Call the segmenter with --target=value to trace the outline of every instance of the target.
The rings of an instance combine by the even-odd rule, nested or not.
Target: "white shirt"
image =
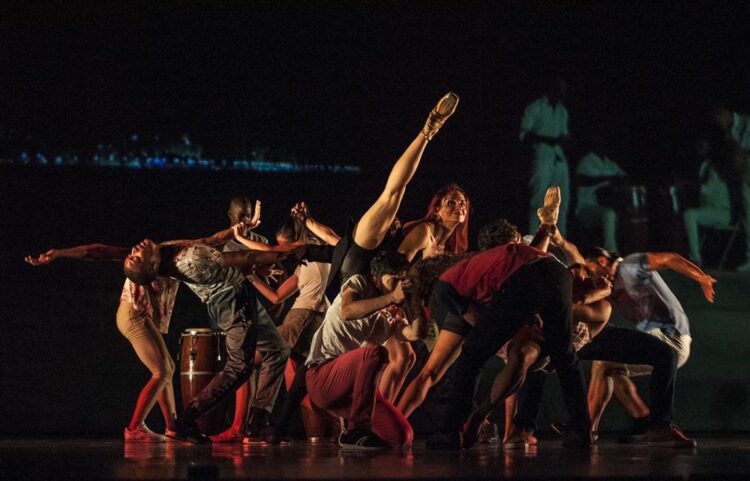
[[[750,149],[750,115],[744,115],[737,113],[733,113],[733,123],[731,131],[732,136],[739,144],[742,149]]]
[[[568,124],[568,113],[565,107],[559,102],[554,105],[550,102],[547,96],[543,96],[527,106],[522,116],[519,137],[522,142],[528,133],[554,138],[566,137],[569,135]],[[552,146],[548,144],[540,143],[534,144],[534,150],[543,149],[552,149],[555,157],[564,160],[565,156],[561,146],[557,145]]]
[[[306,361],[306,366],[317,366],[353,350],[366,345],[382,345],[391,337],[397,327],[408,325],[405,319],[395,319],[388,314],[386,310],[379,310],[361,319],[345,320],[342,314],[342,295],[339,293],[326,313],[325,319],[320,327],[315,333],[311,342],[310,353]],[[348,288],[361,294],[360,298],[364,299],[376,297],[380,294],[364,276],[358,274],[349,278],[342,287],[341,292]]]
[[[701,165],[699,172],[699,178],[703,179],[705,175],[706,179],[700,186],[700,207],[711,207],[726,210],[730,210],[731,206],[729,192],[727,185],[719,176],[715,169],[708,162],[704,161]]]
[[[591,177],[599,177],[626,176],[625,172],[618,164],[606,157],[602,157],[591,151],[581,159],[576,169],[576,175]],[[605,181],[598,184],[578,187],[577,192],[577,201],[576,212],[585,207],[599,205],[596,193],[600,188],[609,184],[609,182]]]
[[[302,309],[313,310],[319,312],[325,312],[329,305],[329,303],[325,295],[326,282],[330,271],[331,263],[310,262],[298,266],[295,272],[299,294],[294,303],[291,309]]]

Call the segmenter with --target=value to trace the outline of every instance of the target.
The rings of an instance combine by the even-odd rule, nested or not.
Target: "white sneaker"
[[[166,442],[166,437],[150,430],[145,424],[140,424],[135,430],[131,430],[126,427],[124,430],[124,440],[127,441],[150,442]]]

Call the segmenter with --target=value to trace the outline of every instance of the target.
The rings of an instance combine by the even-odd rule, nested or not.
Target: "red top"
[[[460,296],[467,298],[481,305],[487,305],[491,300],[494,292],[498,291],[505,281],[522,266],[533,260],[550,255],[536,248],[521,244],[508,243],[475,255],[456,264],[443,272],[439,279],[451,285]]]

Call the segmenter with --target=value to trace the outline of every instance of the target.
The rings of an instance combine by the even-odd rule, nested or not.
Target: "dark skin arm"
[[[251,250],[232,252],[226,252],[222,253],[223,262],[225,267],[236,267],[245,272],[249,272],[255,265],[268,265],[283,261],[289,258],[293,258],[300,260],[304,257],[306,249],[304,245],[300,246],[290,245],[288,251],[257,251]]]
[[[37,256],[26,256],[24,261],[33,266],[39,266],[48,264],[60,258],[72,258],[84,260],[101,261],[122,261],[130,254],[131,248],[101,244],[89,244],[63,249],[51,249],[44,253]]]
[[[694,264],[681,256],[673,252],[647,252],[647,256],[649,268],[653,270],[662,270],[668,268],[673,270],[693,280],[699,284],[707,301],[713,303],[715,297],[715,293],[713,285],[717,282],[715,278],[707,274]]]

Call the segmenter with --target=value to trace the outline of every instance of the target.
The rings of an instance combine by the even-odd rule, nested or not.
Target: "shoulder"
[[[342,292],[346,289],[350,289],[360,293],[366,291],[370,286],[370,282],[365,276],[360,274],[357,274],[352,276],[343,284],[342,288]]]

